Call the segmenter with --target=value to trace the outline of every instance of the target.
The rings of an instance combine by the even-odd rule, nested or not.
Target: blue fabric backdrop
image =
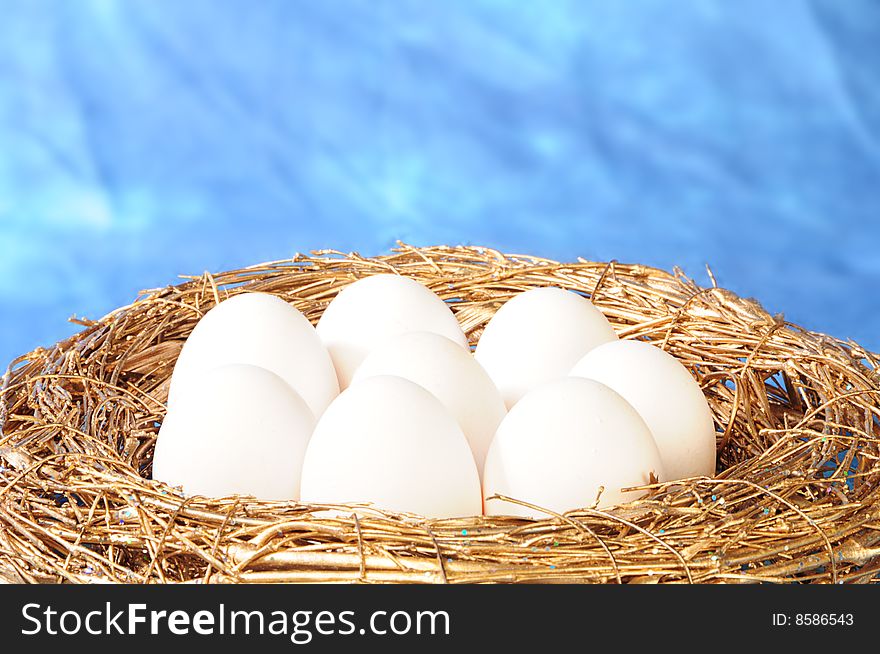
[[[329,246],[371,254],[385,251],[399,238],[416,244],[474,243],[562,258],[615,258],[669,268],[677,264],[704,281],[703,264],[710,263],[721,283],[804,325],[880,348],[875,292],[880,280],[880,2],[855,0],[478,2],[336,2],[332,1],[236,2],[0,0],[0,360],[73,332],[64,320],[73,313],[95,317],[132,299],[139,289],[174,282],[177,274],[223,269]]]

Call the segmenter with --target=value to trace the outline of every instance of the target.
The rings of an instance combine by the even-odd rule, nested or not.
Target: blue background
[[[399,238],[415,244],[472,243],[566,259],[578,256],[681,267],[705,283],[704,264],[711,263],[720,283],[803,325],[880,349],[876,291],[880,277],[880,3],[869,0],[462,2],[228,2],[0,0],[0,361],[48,344],[76,330],[64,321],[73,313],[95,318],[131,300],[140,289],[176,282],[176,274],[233,268],[324,246],[381,254]]]

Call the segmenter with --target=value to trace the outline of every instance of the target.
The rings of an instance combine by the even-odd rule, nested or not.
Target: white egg
[[[308,446],[303,464],[301,493],[302,501],[314,503],[372,503],[378,508],[438,518],[480,515],[482,501],[479,477],[467,440],[455,420],[432,394],[413,382],[396,376],[378,376],[365,379],[345,390],[328,408],[318,423]]]
[[[379,375],[395,375],[417,383],[438,398],[459,424],[471,447],[478,471],[482,471],[485,456],[498,425],[506,413],[505,405],[498,389],[470,352],[443,336],[428,332],[410,332],[390,339],[369,354],[356,371],[352,383]]]
[[[587,299],[573,292],[553,287],[530,289],[515,296],[500,307],[485,327],[475,351],[475,357],[491,377],[501,392],[508,408],[512,407],[524,394],[544,383],[566,376],[573,365],[593,347],[617,339],[616,333],[604,315]]]
[[[506,501],[488,498],[497,493],[559,513],[593,505],[599,497],[598,508],[605,508],[642,497],[643,491],[624,491],[620,489],[651,483],[651,473],[662,481],[664,473],[660,454],[648,428],[640,416],[622,397],[606,386],[592,380],[568,377],[541,386],[525,395],[509,412],[500,425],[487,455],[483,483],[486,515],[515,515],[529,517],[547,517],[546,513]],[[599,495],[600,485],[605,490]]]
[[[290,385],[306,402],[315,416],[319,416],[339,391],[334,368],[329,355],[311,324],[302,313],[279,297],[269,294],[252,292],[236,295],[222,302],[207,312],[197,324],[182,348],[171,378],[168,405],[172,406],[180,389],[207,370],[229,364],[247,364],[262,367],[275,373]]]
[[[412,331],[427,331],[445,336],[467,349],[468,342],[455,317],[445,302],[423,285],[413,279],[391,274],[378,274],[361,279],[342,289],[325,310],[317,326],[317,332],[332,357],[341,389],[347,388],[358,366],[369,353],[388,338]]]
[[[668,480],[704,475],[712,476],[715,472],[716,450],[715,430],[712,414],[702,390],[689,371],[671,355],[657,347],[641,341],[626,340],[604,344],[590,351],[571,370],[570,375],[597,380],[610,387],[622,396],[637,410],[651,430],[662,456]]]
[[[153,478],[175,486],[182,486],[185,494],[215,497],[241,494],[269,500],[293,500],[298,499],[303,456],[314,425],[314,416],[305,401],[281,378],[268,370],[251,365],[233,364],[202,372],[182,389],[160,428],[153,459]]]

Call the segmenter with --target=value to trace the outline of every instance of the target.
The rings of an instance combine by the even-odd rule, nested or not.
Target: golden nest
[[[143,293],[135,302],[95,322],[79,321],[86,329],[49,349],[38,349],[12,362],[4,377],[0,399],[0,577],[11,582],[237,583],[309,582],[473,583],[477,582],[718,583],[794,582],[867,583],[880,581],[880,397],[877,357],[854,343],[807,331],[768,314],[758,303],[714,286],[704,289],[686,277],[639,265],[589,262],[565,263],[474,247],[401,247],[377,259],[326,251],[225,273],[191,278],[179,285]],[[640,500],[605,511],[588,507],[540,521],[502,517],[430,520],[414,515],[359,509],[358,514],[321,511],[328,506],[260,501],[247,497],[189,498],[150,478],[153,445],[164,414],[169,378],[180,348],[202,314],[227,296],[246,291],[274,293],[294,305],[314,323],[337,291],[362,276],[391,272],[417,279],[447,301],[473,344],[496,309],[514,293],[551,284],[589,296],[624,338],[648,340],[671,353],[695,375],[712,407],[717,431],[718,475],[657,484]]]

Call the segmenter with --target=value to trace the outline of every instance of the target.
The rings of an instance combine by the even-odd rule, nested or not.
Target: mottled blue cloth
[[[880,314],[876,306],[880,263],[880,2],[855,0],[499,2],[175,1],[0,0],[0,361],[73,332],[65,320],[72,314],[96,317],[131,300],[140,289],[175,282],[177,274],[226,269],[324,247],[381,254],[400,239],[416,244],[471,243],[565,259],[579,256],[682,268],[704,282],[706,262],[725,285],[804,325],[880,349]]]

